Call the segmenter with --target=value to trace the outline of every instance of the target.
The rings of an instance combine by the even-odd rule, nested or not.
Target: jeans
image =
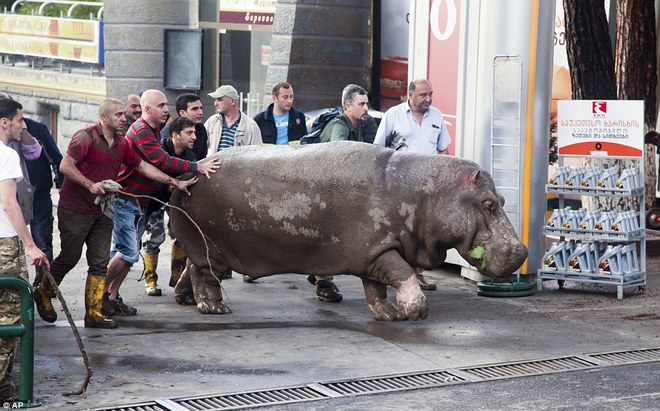
[[[135,200],[126,200],[122,198],[117,198],[114,204],[114,213],[113,244],[110,253],[111,258],[116,255],[125,261],[132,264],[139,261],[140,257],[140,240],[145,230],[146,222],[145,213],[147,207],[142,207],[137,204]]]

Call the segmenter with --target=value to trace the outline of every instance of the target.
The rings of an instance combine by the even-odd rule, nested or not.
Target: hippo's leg
[[[397,290],[396,294],[398,307],[399,318],[415,320],[427,318],[428,310],[426,298],[422,292],[416,277],[414,269],[394,250],[390,250],[379,257],[376,260],[368,269],[366,276],[370,279],[381,284],[391,286]]]
[[[176,302],[182,305],[196,305],[194,298],[191,276],[190,273],[192,269],[192,262],[188,259],[186,263],[186,267],[183,272],[179,280],[176,284],[174,293]]]
[[[376,320],[383,321],[404,320],[400,316],[397,307],[390,303],[387,299],[387,292],[386,294],[387,285],[366,278],[362,278],[363,285],[368,306]]]
[[[226,314],[231,313],[231,309],[222,303],[222,292],[220,279],[210,273],[206,273],[202,270],[192,265],[190,270],[190,274],[194,297],[197,304],[198,311],[203,314]]]

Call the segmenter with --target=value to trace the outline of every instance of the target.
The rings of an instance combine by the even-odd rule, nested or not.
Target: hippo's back
[[[412,208],[438,184],[438,168],[446,168],[444,162],[449,161],[457,166],[468,162],[443,156],[427,156],[397,153],[392,150],[368,144],[352,142],[336,142],[301,146],[250,146],[223,150],[213,155],[221,160],[220,169],[209,179],[202,177],[190,190],[190,198],[177,191],[172,197],[172,204],[184,209],[211,239],[232,268],[239,271],[258,274],[282,272],[353,273],[361,272],[387,246],[387,239],[414,228],[401,212],[402,204]],[[199,235],[180,213],[171,213],[176,238],[184,242]]]

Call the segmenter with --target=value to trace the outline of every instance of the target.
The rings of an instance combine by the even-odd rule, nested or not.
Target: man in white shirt
[[[0,98],[0,256],[0,275],[19,275],[28,281],[28,276],[25,258],[25,250],[29,254],[33,265],[38,266],[45,264],[48,268],[49,264],[47,257],[36,245],[25,223],[20,207],[16,198],[16,182],[23,178],[18,153],[8,146],[11,141],[20,141],[22,132],[27,127],[23,119],[22,104],[8,98]],[[0,338],[0,402],[5,403],[15,400],[15,388],[11,380],[11,373],[17,341],[16,337],[10,338]],[[0,289],[0,324],[5,325],[20,322],[20,296],[17,291],[8,289]]]
[[[445,154],[451,141],[444,119],[440,110],[432,106],[433,89],[429,80],[420,79],[410,82],[407,101],[389,109],[382,118],[373,144],[393,148],[399,151],[428,154]]]
[[[433,90],[431,83],[425,79],[417,79],[410,83],[408,91],[408,101],[400,104],[389,109],[383,117],[377,131],[374,144],[400,151],[433,155],[438,154],[446,154],[451,141],[444,119],[440,110],[432,106]],[[436,285],[425,281],[421,269],[417,269],[417,276],[422,290],[436,290]]]

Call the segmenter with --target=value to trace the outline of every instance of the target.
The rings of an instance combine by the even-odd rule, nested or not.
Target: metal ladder
[[[521,152],[520,148],[521,134],[522,66],[521,56],[500,55],[493,58],[493,92],[490,145],[491,150],[490,163],[490,172],[495,184],[496,191],[505,198],[504,210],[519,235],[520,233],[521,183]]]

